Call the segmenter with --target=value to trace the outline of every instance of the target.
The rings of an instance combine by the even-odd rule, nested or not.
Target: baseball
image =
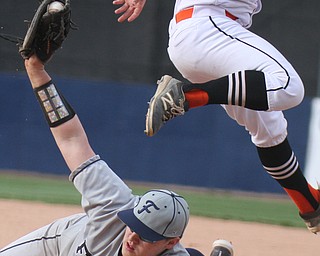
[[[47,9],[49,13],[52,13],[61,11],[64,7],[63,3],[62,3],[58,1],[55,1],[53,2],[48,5],[48,9]]]

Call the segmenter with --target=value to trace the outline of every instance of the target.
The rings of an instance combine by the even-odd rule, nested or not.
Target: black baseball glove
[[[18,43],[19,48],[19,52],[24,59],[28,59],[31,55],[36,54],[40,60],[44,63],[48,61],[52,57],[53,53],[61,47],[69,32],[70,28],[75,28],[74,24],[71,20],[71,13],[70,0],[42,0],[30,23],[26,34],[23,39],[9,35],[1,34],[0,36],[10,41]],[[50,4],[54,2],[58,2],[58,8],[54,9],[50,8]],[[53,4],[57,7],[57,3]]]

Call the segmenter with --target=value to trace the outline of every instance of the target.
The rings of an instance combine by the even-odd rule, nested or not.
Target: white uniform
[[[171,60],[182,75],[192,83],[203,83],[220,78],[239,71],[254,70],[264,72],[269,106],[269,111],[255,111],[236,106],[223,106],[230,117],[234,119],[248,130],[255,145],[259,147],[271,147],[279,144],[287,137],[287,123],[281,110],[289,109],[297,105],[302,101],[304,94],[303,84],[298,74],[281,53],[265,40],[246,29],[252,25],[252,16],[261,10],[261,0],[177,0],[175,5],[174,16],[170,23],[169,30],[169,41],[168,52]],[[177,23],[175,17],[182,10],[189,7],[193,7],[193,14],[191,18],[185,19]],[[226,16],[226,10],[237,18],[234,20]]]
[[[99,156],[95,156],[81,165],[77,170],[70,175],[70,179],[82,196],[82,204],[85,214],[78,214],[58,220],[21,238],[0,250],[0,256],[59,256],[90,255],[101,256],[117,256],[121,246],[126,227],[123,223],[117,216],[118,211],[126,209],[133,208],[137,200],[125,183],[112,171],[104,161],[100,160]],[[167,255],[188,256],[189,255],[179,242],[172,250],[166,251],[163,255]]]

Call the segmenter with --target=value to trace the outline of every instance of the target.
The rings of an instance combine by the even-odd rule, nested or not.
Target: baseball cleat
[[[320,207],[318,207],[318,208],[315,212],[303,214],[300,214],[301,217],[304,221],[307,227],[312,233],[317,234],[317,232],[320,232]]]
[[[211,253],[210,256],[233,256],[233,246],[229,241],[221,239],[217,240],[216,239],[213,243],[213,248]]]
[[[168,75],[164,75],[161,79],[157,81],[158,86],[156,91],[153,97],[151,98],[146,116],[146,128],[144,132],[147,136],[151,136],[155,135],[166,122],[172,119],[177,116],[185,114],[185,97],[184,93],[182,89],[182,82]]]

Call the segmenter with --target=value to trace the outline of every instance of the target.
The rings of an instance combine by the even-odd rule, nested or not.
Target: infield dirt
[[[320,243],[320,237],[311,233],[306,229],[285,227],[263,224],[222,220],[191,216],[190,222],[182,241],[183,245],[187,247],[195,247],[202,251],[205,255],[209,255],[211,250],[211,245],[213,240],[221,238],[228,239],[234,244],[235,256],[306,256],[319,255]],[[52,221],[58,218],[81,212],[82,212],[81,206],[57,205],[33,202],[10,200],[0,200],[0,210],[1,214],[0,223],[0,248],[4,246],[23,235]]]

